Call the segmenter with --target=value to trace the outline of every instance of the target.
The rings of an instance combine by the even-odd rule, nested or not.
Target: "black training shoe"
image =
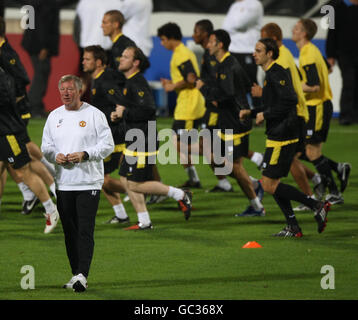
[[[265,216],[266,214],[265,209],[263,208],[259,210],[255,210],[250,204],[246,209],[246,210],[241,213],[238,213],[234,215],[237,217],[246,217],[261,216]]]
[[[330,209],[331,203],[328,201],[323,202],[325,203],[322,202],[318,209],[315,212],[315,219],[317,223],[318,227],[318,233],[322,233],[324,230],[326,226],[327,222],[327,218],[328,212]]]
[[[201,189],[202,187],[200,181],[195,182],[191,180],[187,180],[183,185],[179,186],[179,188],[196,188]]]
[[[151,195],[151,197],[147,200],[146,204],[148,205],[160,203],[169,198],[168,197],[167,195]]]
[[[215,186],[211,189],[206,192],[211,192],[234,192],[234,190],[232,186],[231,186],[229,190],[227,190],[223,188],[218,185]]]
[[[63,287],[65,289],[73,289],[73,285],[77,280],[78,282],[77,275],[76,275],[74,276],[70,279],[68,283],[64,284]]]
[[[295,237],[299,238],[303,236],[301,229],[297,226],[293,225],[289,225],[284,228],[284,229],[279,232],[275,234],[273,234],[273,236],[280,237]]]
[[[326,198],[325,200],[329,202],[331,205],[338,204],[342,204],[344,203],[344,199],[341,193],[337,193],[339,194],[327,194]]]
[[[348,181],[351,169],[351,165],[348,163],[339,163],[340,170],[338,174],[338,178],[340,181],[340,191],[343,193],[345,190],[348,184]]]
[[[191,191],[188,190],[184,190],[184,195],[183,199],[178,201],[178,205],[180,210],[184,213],[185,220],[187,220],[189,219],[191,215],[192,203],[192,195]]]
[[[74,282],[72,287],[74,292],[83,292],[88,288],[86,276],[85,278],[81,272],[80,274],[76,275],[73,280]]]
[[[106,222],[106,224],[120,224],[129,223],[130,220],[129,217],[124,218],[124,219],[116,217],[118,216],[113,216],[111,219]]]
[[[38,198],[35,196],[33,199],[29,200],[23,201],[22,206],[22,210],[21,214],[26,215],[31,214],[31,213],[35,207],[40,202]]]

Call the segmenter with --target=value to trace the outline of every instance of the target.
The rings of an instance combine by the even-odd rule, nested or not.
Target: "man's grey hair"
[[[66,82],[73,81],[77,89],[80,90],[82,89],[83,82],[82,81],[80,78],[74,75],[65,75],[61,77],[59,81],[58,86],[60,89],[61,84]]]

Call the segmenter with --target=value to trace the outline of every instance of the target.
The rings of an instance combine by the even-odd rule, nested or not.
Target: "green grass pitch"
[[[313,213],[296,213],[305,237],[298,239],[273,238],[272,234],[279,231],[285,224],[283,215],[270,195],[266,194],[263,201],[267,213],[266,217],[236,218],[234,214],[245,209],[249,203],[234,180],[230,178],[236,193],[212,194],[204,192],[217,183],[208,165],[202,164],[196,165],[204,189],[193,189],[193,204],[195,208],[189,221],[185,221],[174,200],[167,200],[160,204],[148,206],[154,229],[137,232],[121,230],[126,226],[106,225],[106,221],[113,216],[113,211],[106,199],[102,195],[96,221],[94,255],[88,280],[89,287],[86,292],[79,294],[61,288],[71,277],[69,265],[65,251],[64,238],[61,224],[49,235],[43,234],[45,223],[41,204],[28,216],[21,215],[21,194],[13,181],[9,177],[2,200],[0,219],[0,299],[23,300],[71,300],[75,299],[92,300],[196,300],[270,300],[274,299],[291,300],[354,300],[358,298],[358,172],[358,153],[356,145],[358,136],[358,125],[342,127],[333,119],[328,141],[324,147],[324,154],[339,162],[350,162],[353,166],[349,185],[344,194],[345,204],[333,206],[328,216],[328,224],[324,233],[318,235]],[[158,165],[163,182],[170,185],[178,185],[186,181],[186,174],[180,165]],[[20,269],[25,265],[33,266],[35,273],[35,289],[23,290],[20,285],[23,274]],[[255,127],[250,137],[250,150],[264,151],[264,128]],[[32,140],[40,145],[44,120],[30,120],[29,131]],[[321,273],[322,267],[327,265],[332,266],[334,271],[334,289],[323,289],[320,282],[325,283],[326,273]],[[260,178],[260,173],[252,163],[245,159],[245,165],[250,175]],[[256,241],[263,247],[258,249],[242,249],[243,245],[249,241]],[[133,224],[137,221],[132,205],[128,201],[125,206]],[[171,126],[172,119],[158,119],[158,129]],[[295,185],[291,176],[283,180]]]

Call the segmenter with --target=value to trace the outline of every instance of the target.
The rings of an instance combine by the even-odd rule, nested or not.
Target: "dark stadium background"
[[[221,14],[226,13],[233,0],[182,0],[178,1],[158,0],[153,0],[154,7],[153,11],[156,12],[164,11],[175,12],[200,12]],[[318,0],[261,0],[265,9],[265,14],[272,15],[276,15],[301,16],[315,5],[321,1]],[[20,7],[28,2],[25,0],[0,0],[0,4],[3,2],[6,7]],[[74,0],[72,4],[66,6],[66,8],[72,8],[74,9],[78,1]]]
[[[79,54],[72,34],[67,33],[61,36],[60,49],[60,55],[52,60],[52,73],[50,79],[48,91],[44,101],[47,110],[51,110],[60,104],[56,89],[59,75],[65,73],[76,73],[79,59]],[[195,13],[213,15],[224,15],[228,10],[234,0],[182,0],[178,1],[160,0],[153,0],[153,14],[164,13],[183,14],[187,13],[191,14]],[[319,4],[327,3],[329,4],[335,1],[309,0],[261,0],[264,6],[265,16],[269,16],[295,19],[309,14],[310,16],[317,17],[322,16],[319,9],[310,10]],[[159,38],[153,33],[153,49],[150,57],[150,61],[152,66],[145,74],[147,79],[153,83],[157,81],[162,77],[169,77],[169,64],[171,53],[164,49],[160,44]],[[29,57],[24,51],[21,46],[22,32],[18,30],[15,33],[10,27],[7,31],[7,35],[10,42],[18,52],[31,78],[33,73]],[[171,93],[164,96],[162,92],[154,90],[157,103],[165,112],[160,111],[161,114],[169,114],[173,111],[175,103],[175,94]],[[19,8],[32,1],[23,0],[0,0],[0,12],[2,7],[11,9]],[[75,10],[78,0],[55,0],[61,3],[68,3],[61,9]],[[295,45],[291,40],[286,38],[283,43],[291,50],[295,57],[299,54]],[[325,39],[321,38],[319,39],[314,39],[314,43],[318,46],[325,56]],[[191,40],[191,34],[184,34],[183,39],[184,43]],[[290,27],[283,27],[288,31]],[[174,15],[172,19],[176,19]]]

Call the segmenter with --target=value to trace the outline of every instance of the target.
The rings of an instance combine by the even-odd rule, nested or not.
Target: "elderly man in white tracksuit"
[[[77,292],[85,291],[87,287],[87,279],[94,249],[94,237],[95,217],[97,212],[100,196],[100,192],[104,179],[104,171],[103,160],[115,150],[112,135],[105,116],[100,110],[91,105],[80,100],[82,83],[78,77],[71,75],[66,75],[59,80],[59,89],[63,105],[51,112],[45,124],[41,148],[47,160],[55,164],[56,172],[56,183],[57,205],[64,232],[67,255],[71,266],[73,277],[64,287],[72,289]]]

